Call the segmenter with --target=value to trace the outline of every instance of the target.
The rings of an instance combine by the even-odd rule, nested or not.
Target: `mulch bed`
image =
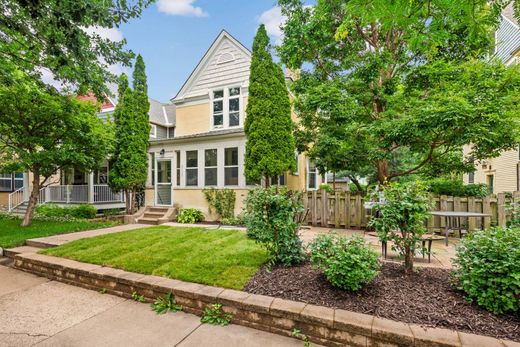
[[[355,294],[335,288],[329,284],[321,271],[313,268],[309,263],[290,268],[276,267],[269,272],[262,268],[243,289],[249,293],[266,295],[323,306],[348,310],[404,322],[434,327],[440,327],[499,338],[520,341],[520,314],[497,316],[465,300],[462,293],[451,286],[449,270],[422,268],[413,275],[405,276],[401,266],[397,264],[384,263],[380,275],[371,283]]]

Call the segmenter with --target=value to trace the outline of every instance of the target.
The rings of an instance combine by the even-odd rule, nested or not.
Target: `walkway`
[[[199,317],[181,312],[158,315],[151,310],[149,305],[49,280],[6,267],[0,265],[0,347],[49,346],[162,346],[203,347],[207,346],[224,347],[254,347],[275,346],[302,347],[302,342],[295,339],[272,334],[236,325],[224,327],[207,325],[201,325]]]

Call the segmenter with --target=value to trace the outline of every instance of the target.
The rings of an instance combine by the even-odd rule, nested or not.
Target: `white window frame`
[[[300,168],[299,155],[298,151],[295,151],[294,155],[296,162],[296,167],[293,173],[291,174],[294,176],[299,176],[300,172]]]
[[[315,177],[315,187],[311,189],[309,184],[310,182],[310,160],[311,159],[307,158],[306,169],[306,186],[307,190],[317,190],[318,188],[318,171],[316,166],[314,171]]]
[[[218,172],[219,152],[217,148],[208,148],[203,150],[204,156],[204,186],[207,187],[214,187],[218,186],[219,175]],[[216,179],[216,183],[211,185],[208,185],[206,181],[206,169],[211,169],[215,170],[217,174]],[[216,157],[216,165],[214,166],[206,166],[206,151],[215,151],[217,156]]]
[[[200,186],[201,181],[200,178],[200,156],[200,151],[196,149],[192,150],[186,150],[185,153],[184,157],[185,169],[185,186],[188,187],[196,187]],[[197,155],[197,166],[193,167],[192,166],[188,167],[188,163],[187,160],[188,156],[187,155],[188,152],[195,152]],[[195,185],[189,185],[187,184],[188,180],[188,170],[196,170],[197,176],[196,174],[197,180],[197,184]]]
[[[227,187],[236,187],[240,185],[240,154],[239,147],[225,147],[224,150],[224,155],[223,170],[224,176],[223,174],[224,182],[224,186]],[[235,185],[226,184],[226,169],[228,169],[229,168],[237,168],[237,184]],[[229,149],[236,149],[237,153],[237,164],[235,165],[226,165],[225,161],[226,157],[225,152]]]
[[[227,86],[223,86],[214,88],[209,91],[210,101],[210,129],[213,130],[230,129],[243,127],[243,95],[244,97],[243,90],[244,88],[240,85],[231,85]],[[239,119],[239,124],[237,125],[230,126],[229,122],[230,120],[229,103],[230,99],[239,99],[239,109],[238,113]],[[222,100],[223,104],[223,113],[222,111],[223,122],[222,126],[214,126],[214,101],[219,101]],[[240,92],[238,95],[230,97],[229,91],[234,88],[239,88]],[[221,90],[223,91],[223,98],[214,98],[214,93]]]
[[[156,138],[157,136],[157,126],[155,124],[151,124],[151,128],[150,137],[152,138]]]

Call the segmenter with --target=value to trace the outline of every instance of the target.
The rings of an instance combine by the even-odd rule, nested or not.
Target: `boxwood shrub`
[[[496,314],[520,311],[520,228],[494,228],[489,230],[472,232],[460,242],[456,252],[454,277],[459,288],[465,292],[469,301],[473,301],[488,310]]]
[[[320,234],[309,244],[311,262],[316,266],[322,269],[328,281],[335,287],[352,291],[356,291],[362,288],[366,284],[370,283],[379,273],[380,266],[377,253],[370,249],[362,237],[356,236],[349,238],[331,233],[333,234]]]

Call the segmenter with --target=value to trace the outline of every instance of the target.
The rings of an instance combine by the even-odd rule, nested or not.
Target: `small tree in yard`
[[[413,270],[413,261],[417,246],[426,232],[425,222],[429,216],[430,202],[426,187],[420,182],[403,185],[395,183],[389,185],[384,188],[384,201],[377,206],[381,215],[370,220],[370,225],[375,227],[380,239],[393,242],[392,248],[398,251],[400,255],[404,257],[405,274],[411,274]]]
[[[133,78],[134,90],[128,87],[126,75],[121,75],[118,93],[120,97],[114,116],[115,120],[115,131],[116,143],[112,161],[109,184],[113,190],[124,190],[126,198],[126,211],[130,214],[135,211],[137,193],[143,186],[147,180],[148,160],[147,154],[149,143],[149,136],[150,128],[148,116],[149,104],[147,93],[146,78],[144,70],[144,63],[141,56],[137,57]]]
[[[100,162],[106,158],[110,148],[111,129],[98,118],[94,105],[83,103],[50,90],[19,72],[14,72],[8,80],[16,83],[2,83],[0,87],[0,172],[29,171],[33,173],[32,188],[22,226],[27,226],[31,224],[41,188],[49,183],[48,179],[64,168],[73,167],[88,171],[96,168]]]
[[[254,39],[249,87],[249,97],[246,111],[245,130],[247,138],[245,160],[245,176],[252,181],[257,181],[264,177],[266,186],[269,186],[269,178],[279,176],[290,170],[294,170],[295,163],[294,161],[295,143],[293,135],[293,123],[291,117],[291,107],[287,89],[281,68],[273,63],[271,55],[268,50],[269,40],[264,25],[261,25]]]

